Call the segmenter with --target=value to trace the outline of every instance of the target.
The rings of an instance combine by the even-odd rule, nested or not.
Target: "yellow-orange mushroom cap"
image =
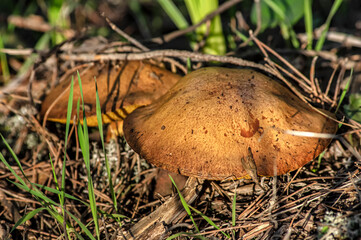
[[[218,180],[229,178],[242,178],[248,174],[242,167],[241,158],[247,156],[249,146],[252,151],[259,175],[266,176],[274,176],[274,169],[280,175],[299,168],[320,154],[329,145],[330,139],[323,139],[294,136],[284,133],[285,130],[305,131],[319,133],[334,133],[337,128],[337,124],[315,111],[286,88],[274,80],[253,70],[243,69],[231,69],[216,67],[210,67],[195,71],[185,76],[168,92],[154,103],[137,109],[125,119],[123,129],[126,140],[133,149],[148,161],[158,167],[187,176]]]

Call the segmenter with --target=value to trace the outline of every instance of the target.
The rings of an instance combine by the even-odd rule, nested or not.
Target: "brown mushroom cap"
[[[241,157],[247,157],[249,146],[252,151],[259,175],[266,176],[274,176],[274,165],[278,176],[301,167],[321,153],[329,143],[330,139],[322,139],[294,136],[284,133],[284,130],[292,130],[322,133],[333,133],[337,130],[336,123],[319,114],[298,98],[286,88],[274,80],[260,73],[246,69],[231,69],[216,67],[210,67],[195,71],[185,76],[166,94],[151,105],[137,109],[125,119],[123,128],[125,137],[129,145],[149,162],[161,168],[184,175],[202,178],[219,180],[227,178],[244,178],[248,173],[242,168]]]
[[[117,65],[113,65],[108,62],[103,64],[97,64],[85,70],[80,74],[84,96],[85,111],[86,113],[88,126],[97,126],[96,113],[96,91],[94,78],[96,78],[98,87],[98,92],[103,115],[103,122],[108,123],[112,121],[124,119],[127,115],[137,107],[147,105],[167,92],[181,77],[180,76],[160,67],[151,64],[147,62],[135,61],[129,61]],[[41,114],[43,117],[54,101],[57,101],[50,111],[47,120],[65,123],[66,121],[67,108],[70,89],[71,75],[66,80],[62,82],[49,93],[42,103]],[[74,78],[73,111],[75,115],[77,102],[80,97],[80,90],[76,75]],[[80,117],[82,120],[82,112],[80,112]]]

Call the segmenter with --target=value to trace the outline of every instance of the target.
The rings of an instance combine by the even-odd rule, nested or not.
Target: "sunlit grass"
[[[312,50],[313,44],[313,23],[312,4],[312,0],[304,0],[304,17],[305,29],[307,37],[307,48],[308,50]]]
[[[332,19],[336,13],[340,6],[343,1],[344,0],[335,0],[331,9],[324,25],[323,24],[323,29],[320,37],[316,44],[315,49],[317,51],[318,51],[322,50],[324,43],[326,39],[327,33]]]
[[[201,49],[204,53],[216,55],[224,55],[226,52],[226,44],[222,27],[221,19],[219,15],[212,19],[209,26],[203,24],[196,29],[194,35],[188,34],[188,38],[192,47],[195,48],[197,43],[205,40],[205,44]],[[212,12],[218,8],[218,0],[209,0],[205,1],[199,0],[184,0],[184,2],[188,11],[188,14],[191,19],[193,25],[198,23],[208,14]],[[158,0],[158,2],[170,18],[179,29],[186,29],[189,25],[186,19],[176,5],[170,0]]]
[[[80,227],[89,239],[95,239],[88,227],[81,222],[75,215],[66,209],[66,199],[77,201],[91,209],[93,219],[90,223],[94,223],[97,239],[100,239],[100,234],[98,220],[99,215],[115,219],[126,218],[123,214],[108,214],[97,209],[90,167],[90,155],[88,131],[86,120],[85,112],[83,112],[83,126],[79,121],[76,123],[78,128],[79,140],[87,173],[88,190],[89,204],[73,196],[65,191],[66,187],[66,151],[68,143],[70,125],[73,115],[72,111],[73,105],[73,94],[74,82],[72,77],[68,102],[67,115],[67,119],[65,131],[64,156],[62,164],[61,181],[59,182],[56,175],[56,171],[51,156],[50,161],[52,172],[56,189],[35,183],[32,183],[26,176],[24,172],[20,161],[3,136],[0,135],[7,149],[16,162],[22,174],[21,178],[0,152],[0,159],[12,174],[17,181],[9,181],[19,188],[31,194],[42,206],[32,210],[24,215],[14,226],[11,231],[12,232],[19,226],[31,219],[42,211],[46,211],[62,226],[64,226],[64,234],[66,234],[68,239],[71,239],[71,234],[75,234],[78,239],[83,239],[80,232],[76,232],[70,222],[66,220],[67,216],[74,220]],[[97,106],[97,114],[104,154],[105,152],[103,130],[98,92],[96,92]],[[112,182],[108,160],[106,157],[106,164],[110,190],[112,197],[115,210],[118,209]],[[59,200],[58,204],[40,190],[43,190],[57,195]],[[80,102],[78,99],[77,110],[77,114],[79,117]],[[78,79],[81,91],[81,80],[78,73]],[[82,100],[83,109],[85,108]],[[58,209],[62,210],[59,213]]]
[[[106,153],[105,146],[103,129],[103,125],[102,118],[100,102],[98,92],[97,82],[95,78],[96,94],[96,110],[97,118],[99,133],[101,138],[102,148],[104,153],[106,169],[107,173],[110,191],[112,200],[113,200],[113,205],[116,211],[118,210],[117,202],[115,193],[113,185],[113,181],[111,173],[111,170],[109,165],[109,161]]]
[[[3,83],[6,84],[8,83],[10,79],[10,75],[8,63],[7,58],[5,53],[1,53],[0,51],[0,56],[1,70],[3,78]],[[4,48],[3,38],[1,32],[0,34],[0,49],[3,48]]]
[[[93,182],[91,174],[90,160],[90,156],[89,137],[87,124],[84,103],[83,91],[82,87],[81,80],[79,72],[77,72],[81,98],[82,104],[83,121],[83,125],[82,126],[80,122],[78,122],[78,130],[79,142],[85,165],[87,174],[88,192],[88,194],[90,205],[92,215],[97,237],[100,239],[98,216],[96,203],[94,191]],[[79,112],[80,105],[78,100],[77,109],[78,114]]]

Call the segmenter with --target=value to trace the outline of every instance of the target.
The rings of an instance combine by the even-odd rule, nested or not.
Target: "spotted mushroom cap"
[[[187,176],[218,180],[229,178],[242,178],[248,174],[242,167],[241,158],[246,157],[250,146],[257,168],[258,174],[264,176],[273,176],[275,171],[280,175],[299,168],[320,154],[329,143],[330,139],[321,139],[288,135],[283,130],[291,130],[321,133],[334,133],[336,129],[336,123],[316,112],[287,89],[276,81],[264,75],[253,70],[243,69],[232,69],[216,67],[209,67],[192,72],[184,77],[166,94],[151,105],[137,109],[125,119],[123,129],[126,140],[133,149],[148,161],[158,167]]]

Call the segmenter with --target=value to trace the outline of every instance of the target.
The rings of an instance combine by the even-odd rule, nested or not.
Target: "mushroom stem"
[[[180,200],[179,195],[175,195],[166,201],[152,213],[142,219],[137,223],[129,230],[118,233],[117,240],[144,239],[162,239],[166,237],[167,231],[167,225],[177,223],[186,213]],[[190,177],[187,181],[185,186],[183,190],[181,191],[182,195],[188,204],[192,204],[197,198],[202,187],[202,183],[198,178]]]
[[[260,184],[258,177],[257,171],[257,167],[252,153],[251,147],[248,147],[248,154],[245,160],[243,156],[241,159],[241,162],[243,167],[246,171],[247,173],[252,179],[255,182],[256,186],[254,187],[259,186],[264,192],[266,191],[264,187]]]

